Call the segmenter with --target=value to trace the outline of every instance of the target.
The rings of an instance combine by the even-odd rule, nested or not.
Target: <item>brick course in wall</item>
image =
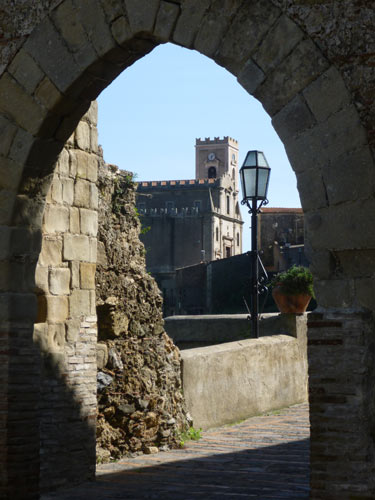
[[[322,500],[330,498],[349,498],[368,499],[372,498],[375,485],[374,474],[374,450],[373,430],[375,423],[374,401],[375,353],[373,335],[374,327],[372,314],[361,312],[354,313],[332,312],[317,313],[309,314],[308,325],[309,332],[308,347],[309,373],[309,391],[311,434],[311,454],[314,460],[311,475],[311,498]],[[354,473],[350,478],[350,487],[348,487],[348,463]]]
[[[38,305],[38,320],[34,327],[34,339],[41,352],[40,448],[41,454],[40,487],[42,491],[74,483],[84,478],[93,479],[95,470],[96,390],[96,356],[97,326],[94,275],[95,271],[98,219],[96,198],[92,200],[90,193],[97,190],[96,182],[99,158],[97,147],[90,134],[96,134],[96,116],[97,104],[93,103],[92,108],[84,117],[60,154],[47,196],[42,228],[42,249],[36,269],[36,281]]]

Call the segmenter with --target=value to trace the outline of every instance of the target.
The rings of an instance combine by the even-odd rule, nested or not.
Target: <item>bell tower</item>
[[[228,174],[230,175],[236,186],[237,186],[238,176],[238,142],[230,137],[226,136],[222,139],[215,137],[214,139],[206,138],[202,141],[200,138],[196,139],[196,179],[218,178]]]

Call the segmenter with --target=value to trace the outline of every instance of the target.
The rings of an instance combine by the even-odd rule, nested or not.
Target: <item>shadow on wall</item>
[[[95,476],[96,450],[96,432],[95,428],[96,420],[96,410],[94,404],[90,411],[82,407],[82,396],[80,391],[85,390],[78,379],[74,384],[74,379],[67,384],[68,371],[65,353],[47,350],[45,345],[37,337],[35,344],[40,348],[40,369],[41,379],[40,390],[41,394],[39,407],[40,425],[40,493],[80,483],[84,480],[94,480]],[[35,324],[35,332],[47,326],[42,324]],[[91,395],[92,399],[96,398],[96,385]],[[85,337],[85,331],[81,335]],[[30,429],[24,430],[30,433]],[[26,490],[29,485],[25,484]]]

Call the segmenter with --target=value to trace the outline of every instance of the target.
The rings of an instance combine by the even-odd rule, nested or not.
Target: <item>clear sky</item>
[[[268,195],[269,206],[300,207],[295,176],[291,168],[283,146],[272,126],[270,118],[259,103],[242,88],[234,76],[211,60],[195,51],[184,49],[171,44],[159,46],[120,75],[99,97],[99,142],[103,147],[105,161],[118,165],[122,169],[134,172],[137,180],[193,179],[195,175],[195,138],[230,136],[239,141],[239,167],[241,166],[247,151],[254,149],[263,151],[272,170]],[[250,220],[246,209],[242,207],[242,215],[244,220],[243,251],[250,250]]]

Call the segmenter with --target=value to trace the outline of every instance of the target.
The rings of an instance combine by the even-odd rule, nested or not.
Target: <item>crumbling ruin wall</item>
[[[154,280],[146,271],[144,245],[139,241],[140,223],[135,207],[135,188],[131,173],[119,171],[116,167],[100,162],[98,185],[100,195],[99,202],[98,261],[96,280],[98,324],[98,417],[97,430],[98,440],[97,455],[99,460],[104,461],[134,452],[150,453],[176,445],[178,433],[186,424],[181,385],[179,352],[165,332],[163,327],[161,294]]]

